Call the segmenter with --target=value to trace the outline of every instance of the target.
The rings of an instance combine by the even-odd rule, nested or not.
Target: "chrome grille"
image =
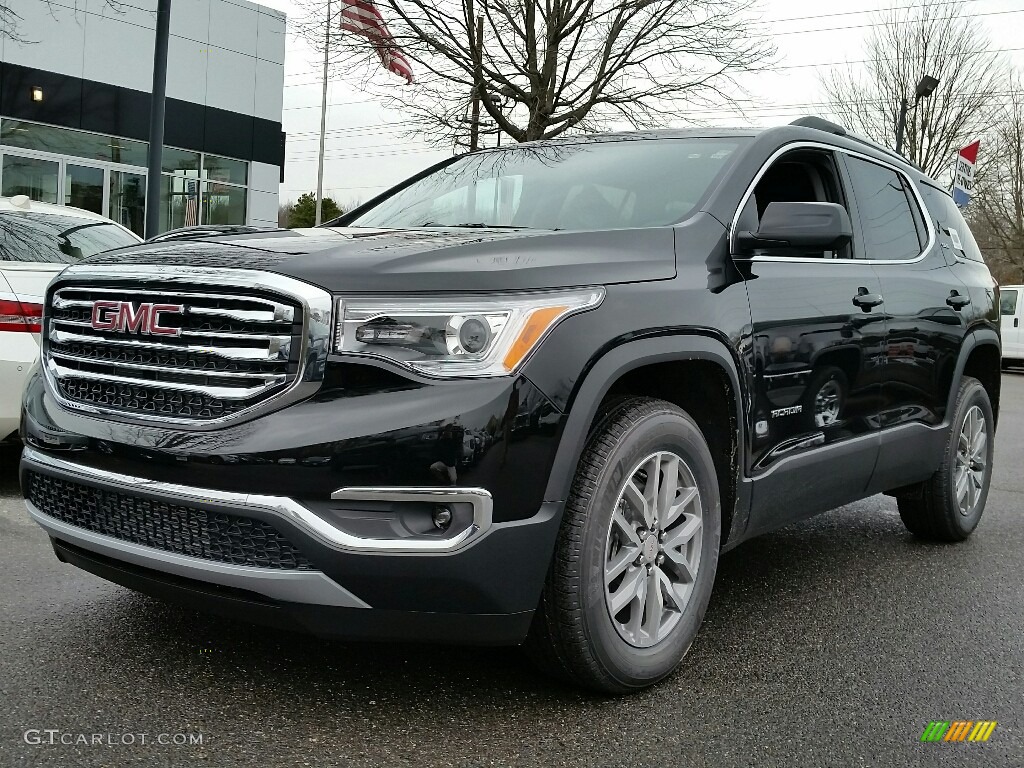
[[[304,308],[300,301],[236,289],[178,284],[165,288],[148,284],[145,289],[110,285],[61,285],[51,294],[46,313],[45,361],[47,374],[60,395],[69,403],[141,417],[200,422],[224,419],[254,406],[288,389],[301,373],[304,330]],[[168,304],[183,310],[162,315],[160,325],[173,331],[168,334],[145,334],[126,328],[96,329],[90,321],[96,301],[125,302],[137,310],[142,304]]]

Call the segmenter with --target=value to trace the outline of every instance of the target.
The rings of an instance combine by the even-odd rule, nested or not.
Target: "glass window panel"
[[[732,162],[733,155],[744,139],[670,139],[654,141],[619,141],[548,145],[540,148],[511,148],[475,153],[459,158],[389,196],[348,224],[356,226],[381,227],[457,226],[466,224],[551,229],[595,230],[663,226],[680,221],[691,214]]]
[[[1017,290],[1009,290],[1003,289],[1000,294],[1000,310],[1002,315],[1015,315],[1017,306],[1018,294]]]
[[[161,233],[174,229],[189,226],[199,225],[199,181],[179,176],[163,175],[161,182],[160,215],[159,229]]]
[[[247,192],[245,188],[212,183],[204,184],[203,217],[204,224],[246,224],[246,200]]]
[[[147,144],[142,142],[16,120],[4,119],[0,123],[0,142],[4,145],[104,161],[145,167],[147,163]]]
[[[168,147],[164,147],[161,160],[163,173],[174,173],[198,179],[200,166],[200,153]]]
[[[74,165],[69,162],[66,166],[65,181],[65,205],[77,207],[99,214],[103,214],[104,170],[99,168]]]
[[[72,263],[100,252],[136,244],[140,242],[139,238],[110,222],[90,220],[75,216],[10,211],[0,213],[0,261],[40,262],[53,263]]]
[[[242,161],[206,154],[204,158],[204,178],[212,181],[246,185],[247,179],[248,163]]]
[[[18,195],[26,195],[33,200],[54,204],[58,202],[59,163],[51,161],[19,157],[5,154],[3,158],[2,173],[2,188],[0,194],[7,197]]]
[[[119,171],[110,171],[110,218],[131,230],[139,236],[144,236],[145,220],[146,175]]]
[[[944,247],[961,250],[953,241],[950,233],[955,230],[959,236],[962,253],[969,259],[980,262],[984,262],[983,256],[970,228],[949,193],[927,184],[919,184],[918,188],[922,193],[927,207],[938,228],[937,236]]]
[[[921,252],[917,229],[908,198],[897,173],[880,165],[851,156],[847,161],[863,225],[866,258],[881,260],[915,259]]]

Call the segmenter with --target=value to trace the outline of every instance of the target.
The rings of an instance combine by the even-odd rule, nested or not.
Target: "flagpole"
[[[331,15],[331,0],[327,0],[327,18],[325,28],[325,46],[323,70],[323,79],[318,164],[315,218],[314,226],[319,226],[322,222],[323,178],[324,172],[325,141],[327,106],[329,54]]]

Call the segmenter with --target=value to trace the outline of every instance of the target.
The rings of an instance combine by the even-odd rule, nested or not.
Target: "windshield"
[[[136,244],[142,241],[132,233],[110,222],[56,214],[6,211],[0,213],[0,262],[7,261],[57,263],[73,263],[100,252]]]
[[[732,137],[628,140],[514,147],[465,156],[400,190],[360,215],[341,221],[345,226],[393,228],[438,227],[509,227],[543,229],[600,230],[663,226],[675,223],[689,215],[727,165],[743,138]]]

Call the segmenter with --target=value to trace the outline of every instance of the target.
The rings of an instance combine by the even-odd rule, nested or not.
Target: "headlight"
[[[334,351],[341,354],[383,357],[427,375],[440,376],[495,376],[513,373],[552,327],[568,315],[596,306],[603,299],[604,289],[597,288],[570,291],[472,298],[368,299],[338,299]]]

